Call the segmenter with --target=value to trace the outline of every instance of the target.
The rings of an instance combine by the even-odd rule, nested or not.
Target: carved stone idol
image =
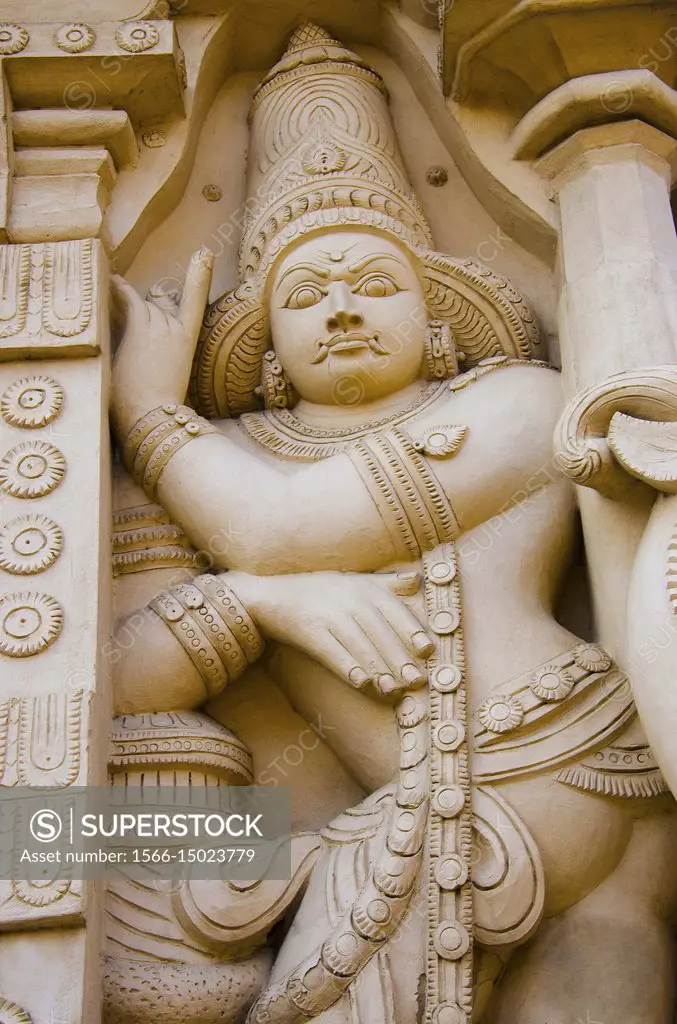
[[[17,823],[33,823],[15,797],[55,791],[73,808],[81,787],[109,786],[111,804],[239,807],[249,799],[289,810],[255,875],[248,849],[237,877],[198,843],[173,869],[141,828],[134,868],[108,858],[102,878],[44,854],[37,869],[0,877],[0,1024],[677,1024],[677,237],[672,196],[677,175],[677,0],[396,0],[120,0],[0,1],[0,850],[21,866]]]
[[[359,806],[320,822],[322,847],[309,884],[247,1019],[253,1024],[294,1024],[298,1021],[458,1024],[472,1020],[500,1024],[595,1016],[601,974],[622,956],[630,978],[645,977],[643,996],[620,973],[605,1011],[648,1024],[668,998],[667,971],[643,972],[647,956],[669,962],[664,915],[675,899],[644,867],[643,849],[670,849],[674,816],[665,783],[640,727],[627,677],[602,647],[565,629],[554,616],[555,600],[573,553],[574,491],[552,461],[552,435],[563,405],[559,376],[543,362],[536,320],[517,291],[485,266],[437,253],[399,152],[382,79],[367,63],[315,25],[303,24],[255,94],[251,110],[247,218],[240,255],[241,285],[211,305],[197,335],[211,269],[210,254],[196,254],[177,315],[138,300],[123,281],[118,286],[128,323],[115,368],[114,426],[128,472],[163,513],[168,559],[185,558],[186,544],[210,557],[210,574],[185,566],[185,580],[149,600],[148,625],[130,656],[120,656],[116,682],[118,712],[175,711],[207,701],[219,719],[236,718],[243,738],[254,725],[239,696],[249,684],[285,695],[288,714],[332,723],[324,738],[340,781],[346,772],[365,795]],[[157,551],[134,545],[138,567],[157,567]],[[264,669],[253,667],[266,638]]]

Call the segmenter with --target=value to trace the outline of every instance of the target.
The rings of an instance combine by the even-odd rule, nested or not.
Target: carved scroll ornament
[[[677,493],[677,366],[667,364],[641,370],[623,371],[584,391],[568,405],[556,429],[554,441],[556,459],[561,469],[577,484],[593,488],[610,497],[616,496],[628,487],[624,470],[662,492]]]

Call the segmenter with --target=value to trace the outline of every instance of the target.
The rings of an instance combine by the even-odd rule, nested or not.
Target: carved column
[[[119,173],[138,159],[135,128],[171,111],[181,116],[183,76],[173,25],[167,21],[134,23],[0,25],[0,101],[0,262],[0,786],[64,787],[106,784],[111,710],[105,649],[110,632],[111,526],[108,412],[110,371],[106,210]],[[95,1024],[101,1014],[102,886],[59,877],[51,884],[0,882],[0,1019],[34,1024]]]
[[[622,370],[676,360],[677,317],[677,244],[670,205],[670,191],[677,148],[676,140],[642,121],[633,120],[582,128],[541,157],[537,168],[549,180],[553,199],[557,200],[561,216],[560,257],[561,293],[559,307],[560,335],[565,385],[569,396]],[[645,528],[654,495],[640,484],[628,482],[622,503],[581,487],[579,494],[601,641],[623,662],[628,585],[639,540]],[[546,108],[541,119],[537,108],[528,115],[531,140],[539,136],[540,150],[547,148],[547,134],[556,138],[563,114],[547,123]]]

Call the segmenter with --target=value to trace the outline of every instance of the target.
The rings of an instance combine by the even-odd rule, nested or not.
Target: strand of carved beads
[[[437,651],[428,662],[430,682],[430,776],[432,807],[428,822],[429,871],[428,876],[428,934],[426,1024],[467,1024],[472,1008],[472,886],[469,869],[472,853],[472,836],[464,643],[461,614],[460,581],[454,547],[447,543],[424,556],[425,596],[429,627],[437,636]]]
[[[257,392],[263,399],[266,409],[283,409],[292,408],[296,403],[296,396],[290,381],[285,372],[274,351],[270,350],[264,354],[261,371],[261,384]]]
[[[448,324],[440,320],[433,320],[429,325],[426,333],[425,346],[425,355],[426,377],[431,380],[442,380],[455,377],[458,373],[458,358],[451,329]]]

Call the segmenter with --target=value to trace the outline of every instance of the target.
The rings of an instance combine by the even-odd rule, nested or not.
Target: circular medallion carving
[[[460,615],[457,610],[453,609],[449,610],[445,609],[432,614],[429,621],[431,629],[438,635],[447,635],[452,633],[457,629],[460,624]]]
[[[481,706],[478,712],[480,723],[488,730],[495,733],[502,733],[507,732],[517,727],[522,723],[524,716],[524,709],[518,698],[506,696],[494,696],[485,701]]]
[[[556,665],[548,665],[535,673],[530,686],[533,693],[543,700],[550,702],[561,701],[567,697],[575,685],[575,680],[567,670]]]
[[[428,571],[432,582],[439,586],[446,585],[453,581],[457,573],[456,565],[452,562],[442,560],[433,564]]]
[[[25,429],[32,429],[45,426],[59,416],[63,406],[64,396],[63,388],[52,378],[45,376],[30,376],[16,381],[5,390],[0,401],[0,413],[7,423],[13,426]]]
[[[449,1002],[444,1002],[435,1007],[432,1016],[432,1020],[433,1024],[467,1024],[467,1016],[463,1010],[458,1004]]]
[[[63,534],[58,525],[46,516],[40,515],[24,515],[0,527],[0,568],[16,575],[29,575],[43,571],[54,563],[63,549]]]
[[[465,803],[465,795],[462,788],[456,784],[452,784],[438,788],[433,795],[433,807],[437,814],[446,819],[457,817],[461,812]]]
[[[435,746],[440,750],[444,752],[452,752],[458,749],[465,742],[465,729],[461,721],[454,719],[450,719],[440,723],[435,729],[433,735],[433,741]]]
[[[302,166],[307,173],[314,175],[335,173],[344,169],[347,159],[345,151],[335,143],[327,140],[319,142],[309,147],[302,158]]]
[[[460,856],[453,853],[442,858],[438,863],[435,870],[435,875],[437,883],[444,891],[453,891],[459,888],[467,882],[469,875],[468,868]]]
[[[438,926],[435,936],[435,947],[440,957],[447,960],[458,960],[467,953],[470,947],[470,937],[464,926],[455,921],[445,921]]]
[[[23,592],[3,595],[0,599],[0,652],[11,657],[27,657],[42,652],[57,639],[61,632],[63,621],[63,612],[58,602],[52,596],[37,593]]]
[[[70,23],[59,28],[54,35],[54,41],[57,47],[69,53],[79,53],[91,48],[96,39],[96,35],[93,29],[88,25],[81,23]]]
[[[56,447],[46,442],[37,440],[27,442],[12,449],[0,460],[0,488],[14,497],[25,498],[41,497],[53,491],[61,482],[64,476],[66,464],[63,454]]]
[[[116,42],[120,48],[133,53],[142,52],[153,48],[159,41],[159,33],[157,27],[150,22],[136,22],[123,25],[116,32]]]
[[[7,23],[0,23],[0,54],[5,55],[11,55],[22,51],[26,46],[30,38],[27,30],[23,27],[15,24]]]
[[[574,655],[575,663],[581,668],[589,672],[603,672],[608,671],[611,667],[612,661],[609,655],[597,644],[583,644],[576,648]]]
[[[461,670],[457,666],[449,664],[438,667],[434,672],[431,679],[431,683],[434,689],[443,693],[452,693],[456,691],[461,683],[463,678]]]

